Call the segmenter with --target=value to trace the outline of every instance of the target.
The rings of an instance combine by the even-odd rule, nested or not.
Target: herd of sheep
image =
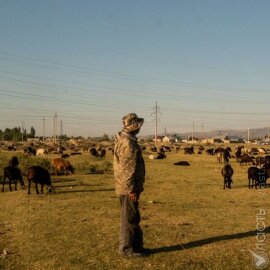
[[[49,171],[41,166],[37,165],[28,167],[22,174],[21,170],[19,168],[19,160],[17,156],[13,156],[9,161],[7,166],[4,168],[3,177],[3,182],[2,191],[4,192],[5,188],[5,184],[8,179],[9,188],[12,192],[12,182],[15,186],[15,190],[17,190],[17,185],[19,182],[23,188],[24,184],[23,176],[27,179],[28,185],[28,194],[30,194],[31,185],[32,181],[35,184],[36,194],[43,193],[44,185],[46,185],[49,192],[53,191],[53,187],[51,181],[51,177]],[[75,169],[67,159],[71,155],[81,155],[82,153],[73,148],[69,155],[62,151],[67,150],[62,146],[60,146],[55,149],[49,149],[41,148],[35,149],[32,145],[22,149],[22,152],[27,156],[36,156],[45,157],[49,152],[51,153],[60,155],[60,157],[55,158],[52,160],[52,164],[56,177],[61,171],[66,175],[75,173]],[[97,148],[94,147],[87,149],[92,156],[97,157],[104,158],[106,154],[106,149],[102,148]],[[6,149],[9,151],[17,151],[16,147],[12,146]],[[41,190],[39,193],[38,184],[42,185],[41,186]]]
[[[221,174],[224,179],[223,189],[227,188],[231,189],[232,178],[234,171],[232,167],[229,163],[231,158],[235,158],[240,165],[240,166],[247,165],[255,165],[250,167],[249,167],[247,172],[248,176],[248,188],[266,187],[266,181],[270,176],[270,155],[254,157],[260,153],[263,154],[267,154],[267,151],[263,148],[250,148],[248,149],[243,146],[237,146],[235,150],[235,155],[231,155],[232,150],[231,147],[222,148],[224,147],[213,148],[213,147],[206,149],[202,146],[198,146],[198,154],[202,154],[204,149],[207,155],[216,156],[217,163],[221,163],[224,162],[224,166],[221,170]],[[177,154],[180,149],[179,146],[170,147],[166,146],[162,146],[158,148],[154,146],[151,149],[151,151],[156,153],[149,156],[150,159],[161,159],[166,158],[166,152],[170,152],[174,150]],[[190,155],[195,154],[195,149],[193,145],[189,147],[184,147],[183,150],[185,155]],[[189,163],[186,161],[175,162],[174,165],[189,166]]]
[[[199,146],[197,153],[202,154],[204,150],[207,155],[216,156],[217,162],[220,163],[225,163],[221,170],[221,174],[224,180],[223,188],[231,188],[232,178],[234,171],[230,163],[230,159],[235,158],[237,162],[239,162],[240,166],[250,164],[254,165],[248,168],[248,188],[254,188],[266,186],[266,181],[270,176],[270,155],[260,156],[257,153],[262,153],[267,154],[265,149],[260,149],[254,148],[246,149],[242,146],[236,147],[234,155],[230,155],[232,151],[231,147],[221,148],[223,147],[205,149],[203,146]],[[19,163],[19,159],[15,156],[10,159],[8,166],[4,167],[4,174],[2,191],[4,191],[4,186],[7,179],[9,182],[9,189],[12,191],[11,183],[13,182],[17,191],[17,182],[24,186],[23,176],[28,180],[28,194],[30,194],[31,183],[35,183],[36,193],[39,194],[38,184],[41,184],[41,194],[45,184],[49,192],[54,189],[51,182],[51,177],[48,170],[38,165],[28,167],[23,174],[18,167]],[[69,154],[63,154],[63,148],[59,147],[55,153],[60,154],[60,157],[52,159],[52,163],[55,175],[57,175],[62,171],[65,175],[72,174],[75,172],[74,168],[69,161],[65,159],[71,155],[82,154],[78,151],[72,152]],[[150,151],[154,152],[148,157],[151,159],[165,159],[167,152],[175,151],[177,154],[180,150],[180,146],[168,146],[164,145],[159,147],[155,146],[150,147]],[[48,150],[41,148],[36,150],[30,146],[23,150],[24,154],[44,157],[44,156],[48,154]],[[88,151],[92,156],[97,157],[104,158],[106,154],[106,149],[93,147],[88,149]],[[190,155],[195,154],[195,149],[193,145],[189,147],[183,147],[183,153],[186,155]],[[186,161],[175,162],[174,165],[187,166],[191,165]],[[146,146],[142,146],[142,150],[146,150]],[[107,150],[113,150],[112,148],[107,148]],[[258,155],[257,158],[253,156]]]

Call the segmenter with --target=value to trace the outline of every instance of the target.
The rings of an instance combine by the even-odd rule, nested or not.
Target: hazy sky
[[[1,0],[0,8],[0,129],[23,125],[28,129],[33,125],[38,135],[42,135],[42,118],[45,117],[46,135],[52,135],[54,114],[57,113],[59,125],[61,119],[63,124],[63,133],[70,135],[97,136],[105,133],[112,135],[122,128],[121,118],[127,113],[134,112],[146,119],[140,135],[154,134],[153,112],[156,100],[160,108],[158,127],[159,134],[163,134],[166,127],[167,132],[183,132],[190,131],[194,120],[196,130],[200,131],[202,123],[205,130],[233,128],[253,128],[270,126],[270,75],[270,28],[270,1],[231,0],[180,0],[174,1],[146,0],[98,0],[94,1],[42,0]]]

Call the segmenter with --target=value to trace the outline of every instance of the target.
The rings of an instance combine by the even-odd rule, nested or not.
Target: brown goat
[[[63,169],[64,171],[66,176],[67,175],[69,171],[70,174],[72,174],[74,173],[74,169],[70,162],[61,158],[56,158],[52,160],[53,168],[54,166],[55,175],[58,175],[58,172],[62,171]]]
[[[35,183],[36,193],[39,194],[38,185],[39,183],[41,186],[41,195],[43,192],[44,185],[46,185],[48,189],[49,193],[50,192],[54,189],[51,183],[51,179],[50,174],[48,170],[40,166],[32,166],[28,168],[27,168],[24,174],[26,177],[28,181],[28,194],[30,194],[31,182]]]

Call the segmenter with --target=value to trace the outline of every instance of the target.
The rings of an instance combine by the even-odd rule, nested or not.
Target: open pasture
[[[256,233],[257,215],[261,209],[269,209],[270,188],[248,190],[247,170],[248,166],[241,166],[232,159],[231,164],[234,170],[232,189],[223,190],[223,179],[220,173],[223,164],[217,164],[216,156],[200,155],[184,155],[182,150],[178,153],[169,152],[164,160],[149,160],[149,153],[145,151],[146,173],[145,190],[140,199],[141,224],[144,234],[145,246],[153,251],[149,257],[133,259],[122,258],[118,253],[119,207],[119,203],[114,191],[113,175],[109,165],[112,161],[112,153],[108,153],[105,160],[91,157],[85,153],[81,156],[70,157],[69,161],[75,166],[76,174],[68,176],[52,176],[52,182],[56,189],[54,194],[35,195],[34,189],[30,196],[25,190],[9,192],[6,185],[5,193],[0,193],[0,269],[31,270],[115,269],[225,269],[231,270],[254,269],[250,250],[256,250]],[[103,174],[96,170],[88,170],[91,163],[106,169]],[[172,164],[182,160],[188,161],[190,166],[176,166]],[[264,232],[269,232],[269,214],[267,213],[265,222],[267,226]],[[270,247],[270,241],[266,238],[266,244]]]

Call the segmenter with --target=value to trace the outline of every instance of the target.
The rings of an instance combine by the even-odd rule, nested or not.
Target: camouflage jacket
[[[114,167],[115,187],[117,195],[126,195],[132,192],[140,193],[143,191],[143,187],[145,176],[145,166],[144,161],[142,155],[141,149],[137,142],[137,138],[128,133],[124,132],[121,132],[116,135],[116,143],[114,149]]]

